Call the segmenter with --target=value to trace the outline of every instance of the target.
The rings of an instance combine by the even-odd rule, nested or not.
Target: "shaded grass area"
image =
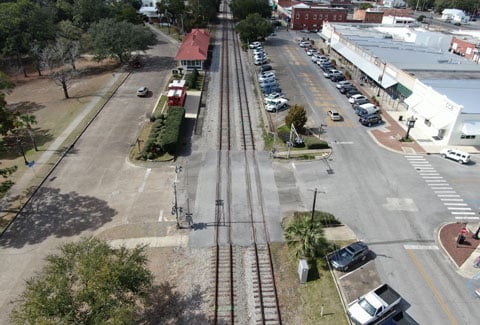
[[[304,325],[315,324],[348,324],[345,313],[332,276],[324,260],[317,260],[316,264],[309,271],[309,277],[308,282],[304,284],[300,284],[297,271],[298,265],[298,261],[289,250],[286,243],[272,243],[271,246],[276,279],[276,283],[279,301],[281,306],[282,323],[289,324],[300,324]]]

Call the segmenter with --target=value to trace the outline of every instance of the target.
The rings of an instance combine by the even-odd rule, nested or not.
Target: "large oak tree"
[[[26,288],[19,298],[11,315],[12,322],[16,324],[134,324],[138,322],[141,310],[146,304],[152,286],[153,276],[146,266],[147,260],[144,251],[145,247],[138,247],[132,250],[123,248],[114,249],[105,242],[95,238],[86,238],[76,243],[68,243],[61,247],[58,254],[48,256],[46,265],[40,273],[27,281]]]

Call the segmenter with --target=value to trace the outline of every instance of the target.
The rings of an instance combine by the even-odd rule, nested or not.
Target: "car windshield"
[[[364,298],[359,301],[359,305],[371,316],[374,316],[376,311],[374,307],[365,299]]]
[[[345,249],[341,249],[338,253],[339,256],[343,259],[351,259],[353,255],[350,251],[344,248]]]

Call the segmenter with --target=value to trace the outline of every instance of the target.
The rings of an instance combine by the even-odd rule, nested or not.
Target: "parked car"
[[[311,45],[310,41],[303,41],[299,43],[299,46],[303,48],[308,47]]]
[[[264,97],[264,102],[266,105],[268,101],[271,100],[277,99],[280,98],[285,98],[285,95],[281,93],[272,93],[268,94],[268,95]]]
[[[311,48],[309,49],[308,49],[306,53],[308,56],[312,56],[314,53],[318,53],[318,52],[315,48]]]
[[[273,93],[281,93],[282,91],[282,89],[278,86],[269,86],[267,87],[261,87],[261,89],[262,93],[267,94],[267,95]]]
[[[267,87],[278,86],[278,84],[276,80],[274,79],[270,79],[259,83],[260,87],[263,88]]]
[[[275,81],[278,79],[275,76],[275,75],[271,76],[258,77],[258,82],[264,82]]]
[[[357,100],[356,100],[355,104],[353,106],[355,109],[355,105],[361,105],[366,104],[371,102],[366,98],[362,98]]]
[[[331,120],[334,121],[341,121],[342,119],[342,118],[338,111],[334,109],[332,109],[328,111],[328,114]]]
[[[339,87],[339,92],[343,94],[347,93],[349,91],[358,91],[358,90],[355,86],[350,84],[349,86],[348,84],[344,86],[340,88]]]
[[[260,46],[261,46],[261,42],[255,41],[257,42],[253,42],[249,44],[249,48],[252,49],[254,49]]]
[[[331,69],[323,73],[324,77],[329,78],[334,74],[337,73],[341,73],[341,71],[335,69]]]
[[[355,109],[356,114],[360,116],[365,116],[376,113],[379,113],[380,111],[378,107],[371,103],[366,103],[368,104],[358,105]]]
[[[273,69],[273,67],[271,65],[265,64],[261,66],[260,69],[261,72],[269,71]]]
[[[258,74],[258,75],[259,80],[261,78],[276,77],[276,75],[274,71],[264,71],[266,72],[262,72]]]
[[[366,96],[359,94],[355,95],[354,95],[350,97],[349,96],[349,101],[352,105],[356,103],[355,102],[357,99],[366,98]]]
[[[288,103],[288,100],[284,98],[277,98],[279,99],[272,100],[267,103],[265,107],[265,110],[269,112],[275,112],[283,108],[287,107]]]
[[[359,121],[362,125],[369,126],[369,127],[375,124],[379,124],[382,122],[382,118],[381,117],[378,113],[374,113],[374,114],[365,115],[360,117],[359,120]]]
[[[351,86],[353,85],[350,81],[346,80],[342,81],[340,81],[336,83],[336,87],[337,89],[341,89],[343,87],[347,86]]]
[[[328,71],[335,68],[329,61],[328,63],[321,65],[319,65],[321,69],[325,72],[329,72]]]
[[[330,80],[334,82],[337,82],[345,80],[346,78],[343,74],[343,73],[339,72],[341,73],[334,73],[330,76]]]
[[[456,149],[442,149],[440,153],[442,157],[454,160],[462,164],[465,164],[470,162],[470,154],[467,153],[463,151]]]
[[[254,62],[255,65],[261,65],[266,63],[269,61],[265,58],[258,58],[260,59],[255,59]]]
[[[349,98],[355,95],[361,95],[360,91],[357,89],[350,89],[352,90],[348,90],[345,94],[346,97]]]
[[[144,86],[139,88],[138,88],[136,92],[136,95],[140,97],[143,97],[147,95],[148,93],[148,88]]]
[[[261,54],[266,53],[263,49],[262,47],[257,47],[259,48],[255,48],[252,53],[254,56],[257,55]]]
[[[331,64],[330,60],[327,58],[323,56],[323,57],[318,58],[316,61],[317,65],[321,66],[327,64]]]
[[[342,271],[346,271],[348,270],[357,264],[366,260],[370,253],[368,246],[364,242],[358,241],[340,249],[332,253],[328,256],[328,260],[333,268]]]
[[[328,58],[323,55],[322,55],[318,53],[314,53],[311,58],[312,62],[317,63],[318,63],[318,60],[322,60],[323,62],[328,61],[329,61]]]

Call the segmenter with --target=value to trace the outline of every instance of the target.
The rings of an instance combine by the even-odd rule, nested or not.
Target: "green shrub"
[[[305,137],[304,140],[305,146],[309,149],[328,149],[329,147],[328,143],[325,141],[318,139],[314,137]]]

